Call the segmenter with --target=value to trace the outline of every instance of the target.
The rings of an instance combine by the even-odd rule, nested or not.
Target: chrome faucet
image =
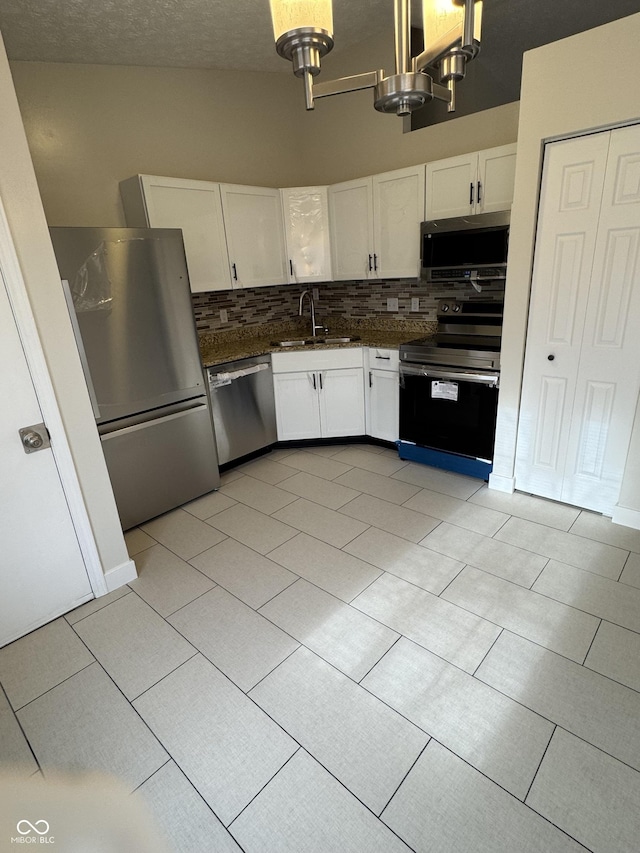
[[[314,299],[311,291],[307,289],[302,292],[299,299],[299,316],[303,316],[303,305],[304,297],[307,296],[309,300],[311,320],[311,336],[316,337],[316,330],[320,329],[324,330],[324,325],[316,323]]]

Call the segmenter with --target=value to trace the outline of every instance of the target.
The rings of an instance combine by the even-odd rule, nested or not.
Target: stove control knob
[[[441,310],[443,313],[448,311],[449,310],[449,306],[448,303],[443,303],[441,306]]]
[[[458,312],[461,310],[461,306],[458,304],[454,304],[453,306],[453,310],[454,312]]]

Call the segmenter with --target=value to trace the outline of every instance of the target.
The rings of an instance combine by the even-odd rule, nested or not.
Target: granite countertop
[[[291,321],[276,323],[268,323],[221,332],[203,332],[199,334],[200,355],[205,368],[248,357],[274,352],[284,352],[368,346],[397,349],[402,342],[435,334],[436,325],[434,321],[408,319],[366,318],[355,319],[335,318],[329,321],[329,331],[324,337],[358,337],[359,340],[346,343],[327,343],[284,348],[272,345],[274,341],[310,339],[309,322]]]

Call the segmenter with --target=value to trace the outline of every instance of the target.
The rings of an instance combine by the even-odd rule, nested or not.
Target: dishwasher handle
[[[459,382],[469,382],[488,385],[494,387],[499,387],[499,373],[495,372],[489,372],[465,370],[459,370],[451,368],[445,368],[402,364],[400,367],[400,375],[401,381],[404,376],[420,376],[431,379]]]
[[[225,386],[240,378],[254,374],[264,370],[268,370],[270,366],[268,363],[261,363],[245,368],[241,368],[230,372],[209,373],[209,382],[210,388],[216,388]]]

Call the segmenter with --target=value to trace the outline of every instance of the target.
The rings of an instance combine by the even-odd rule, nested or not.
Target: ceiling
[[[268,0],[0,0],[0,28],[10,60],[40,61],[73,63],[280,71],[291,73],[291,65],[278,57],[275,51]],[[334,4],[334,29],[336,36],[335,55],[387,27],[392,38],[393,16],[393,0],[337,0]]]

